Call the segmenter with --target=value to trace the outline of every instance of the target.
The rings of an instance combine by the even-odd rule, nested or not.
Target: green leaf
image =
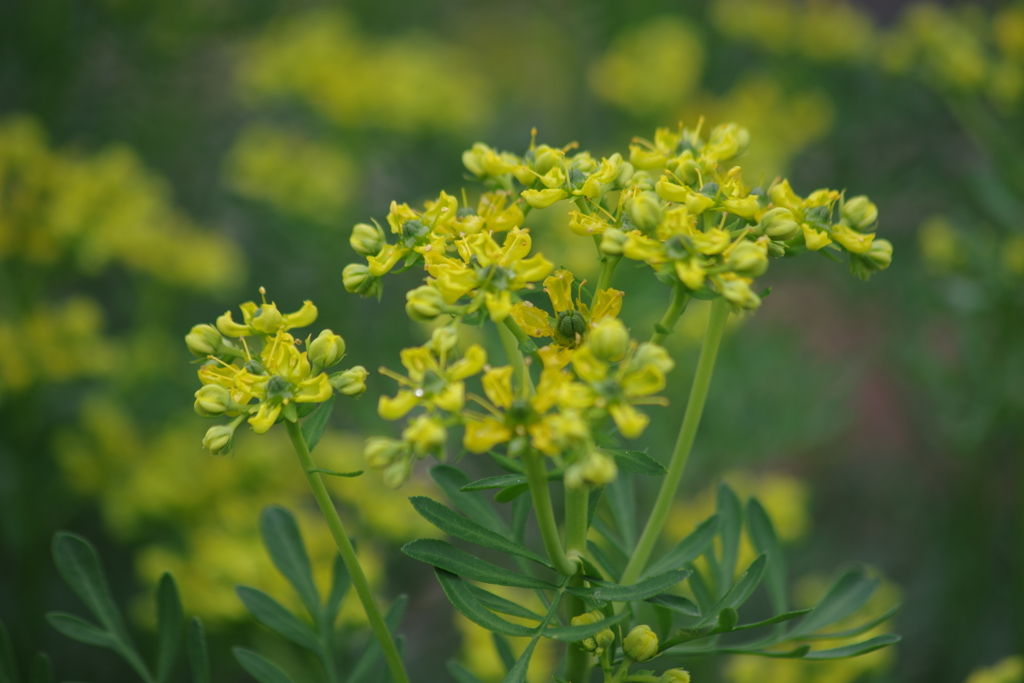
[[[446,542],[434,539],[419,539],[402,547],[403,552],[413,558],[466,578],[490,584],[529,588],[549,589],[555,587],[550,583],[526,576],[484,561],[457,548]]]
[[[846,658],[862,655],[894,644],[900,641],[901,637],[895,634],[884,634],[859,643],[827,650],[810,651],[803,658],[810,660],[826,660]]]
[[[688,583],[694,595],[702,613],[709,611],[714,606],[714,601],[701,572],[695,568],[691,563],[688,567],[694,572],[688,580]]]
[[[620,450],[611,450],[609,449],[605,451],[612,455],[620,471],[653,476],[662,476],[668,473],[666,468],[659,462],[646,453],[638,451]]]
[[[108,632],[72,614],[57,612],[48,612],[45,616],[50,625],[64,635],[77,641],[91,645],[109,648],[117,650],[118,644],[115,637]]]
[[[30,679],[30,683],[54,683],[55,679],[51,661],[47,654],[43,652],[38,652],[33,660]]]
[[[522,545],[525,541],[525,533],[526,527],[532,507],[532,500],[529,498],[517,498],[512,505],[511,523],[512,539]]]
[[[722,549],[716,582],[717,589],[716,594],[720,598],[728,591],[732,583],[736,568],[742,524],[742,512],[740,502],[736,495],[726,483],[722,482],[718,487],[717,504],[717,511],[720,521],[719,527]]]
[[[416,511],[429,522],[441,530],[454,537],[501,552],[526,558],[549,568],[554,568],[547,560],[505,536],[494,532],[459,514],[438,502],[424,496],[414,496],[409,499]]]
[[[578,642],[586,638],[594,636],[601,631],[618,623],[629,615],[628,611],[624,611],[619,614],[608,617],[592,624],[573,626],[560,626],[543,629],[540,634],[544,637],[565,642]]]
[[[567,587],[565,591],[580,598],[618,602],[627,602],[640,601],[671,589],[687,578],[692,572],[688,569],[669,571],[639,582],[630,586],[625,586],[594,580],[590,580],[592,587]]]
[[[614,581],[618,581],[621,575],[619,569],[614,565],[601,548],[595,542],[588,539],[587,543],[588,551],[593,557],[605,575],[609,577]]]
[[[515,663],[515,656],[507,639],[503,636],[497,633],[492,633],[492,638],[497,652],[507,672],[512,669]]]
[[[156,662],[156,680],[161,683],[167,680],[171,673],[179,650],[184,624],[184,615],[176,583],[170,573],[166,572],[161,576],[157,594],[158,648]]]
[[[654,604],[683,615],[691,617],[700,617],[701,613],[697,605],[690,600],[684,597],[666,593],[663,593],[647,599],[646,602]]]
[[[527,627],[509,622],[487,610],[476,598],[472,591],[468,590],[468,584],[458,576],[444,570],[435,568],[435,573],[448,599],[458,611],[475,623],[492,632],[515,637],[528,637],[534,635],[537,629]]]
[[[496,595],[484,589],[467,582],[466,585],[471,593],[476,597],[478,601],[490,610],[512,616],[540,621],[544,618],[519,604]]]
[[[711,652],[725,654],[738,654],[755,655],[769,658],[784,659],[797,659],[804,658],[810,650],[810,645],[803,645],[788,651],[755,650],[739,648],[728,648],[712,650]],[[686,654],[684,651],[676,654]]]
[[[765,620],[758,622],[737,626],[732,630],[743,630],[756,628],[780,623],[798,618],[810,612],[810,609],[792,611],[777,615]]]
[[[503,678],[502,683],[525,683],[530,660],[539,638],[535,636],[530,642],[515,663],[512,669],[508,671],[507,675]]]
[[[771,520],[758,500],[752,497],[748,500],[746,514],[748,532],[755,549],[761,553],[767,553],[768,557],[764,581],[774,612],[778,614],[785,612],[788,608],[786,592],[786,573],[785,558]]]
[[[99,558],[93,546],[83,537],[67,532],[56,532],[52,545],[53,556],[59,573],[65,581],[99,621],[101,626],[113,637],[114,641],[134,649],[119,612],[111,597]]]
[[[863,633],[870,630],[892,617],[900,609],[901,605],[897,604],[879,616],[859,626],[848,629],[842,631],[802,636],[801,639],[810,640],[818,640],[841,639],[852,637]]]
[[[288,675],[276,665],[255,652],[236,646],[232,651],[236,659],[243,669],[255,678],[260,683],[293,683]]]
[[[328,400],[320,404],[316,409],[303,423],[301,427],[301,431],[308,448],[311,453],[320,440],[327,424],[336,398],[332,395]]]
[[[294,643],[316,653],[320,651],[320,644],[316,635],[310,627],[305,624],[273,598],[262,591],[246,586],[237,586],[236,591],[239,597],[248,610],[257,621]]]
[[[494,532],[511,537],[509,529],[499,515],[479,493],[473,492],[461,492],[462,487],[469,483],[468,478],[461,470],[449,465],[437,465],[430,470],[431,476],[442,489],[450,501],[459,509],[469,517]]]
[[[324,468],[313,468],[306,471],[309,473],[319,473],[346,478],[354,478],[360,476],[365,472],[361,470],[349,472],[341,472]]]
[[[673,569],[678,569],[700,557],[710,546],[718,530],[719,518],[716,513],[700,524],[695,529],[664,556],[652,565],[644,572],[645,577]]]
[[[193,617],[188,624],[186,639],[186,652],[192,676],[193,683],[211,683],[209,660],[206,639],[201,620],[197,617]]]
[[[510,473],[517,474],[523,474],[523,468],[520,461],[513,459],[495,451],[488,451],[488,453],[500,467]]]
[[[721,610],[727,607],[738,608],[748,599],[763,577],[768,556],[761,554],[739,578],[732,587],[715,606],[708,610],[697,626],[704,625],[719,614]]]
[[[494,497],[495,502],[502,503],[510,502],[516,499],[520,496],[528,491],[529,487],[527,483],[522,483],[504,488],[497,493]]]
[[[324,623],[333,625],[335,621],[342,602],[350,586],[351,582],[349,573],[340,554],[336,554],[333,566],[331,590],[324,608],[323,619]]]
[[[606,497],[610,505],[615,523],[622,540],[622,549],[627,556],[631,556],[637,542],[636,533],[636,505],[632,477],[627,473],[621,473],[606,489]]]
[[[595,516],[591,523],[592,528],[600,534],[605,539],[606,539],[611,547],[607,550],[614,550],[622,561],[624,566],[629,555],[624,544],[615,531],[599,516]]]
[[[851,570],[841,575],[810,614],[794,627],[789,637],[795,640],[811,634],[825,627],[849,617],[863,607],[873,595],[879,584],[877,580],[866,579],[861,570]]]
[[[481,681],[477,678],[467,669],[456,661],[448,661],[446,666],[449,672],[456,683],[481,683]]]
[[[588,497],[587,528],[591,526],[599,503],[605,488],[601,487],[592,489]]]
[[[361,683],[373,672],[374,666],[382,655],[382,651],[376,638],[371,637],[363,652],[363,654],[349,673],[346,683]],[[394,637],[402,619],[408,603],[408,595],[399,595],[392,603],[384,619],[389,632]],[[398,645],[396,637],[396,649]]]
[[[4,623],[0,620],[0,683],[20,683],[20,678],[9,633]]]
[[[320,599],[312,577],[311,565],[296,521],[291,512],[281,506],[271,505],[263,509],[260,520],[261,535],[270,557],[277,568],[292,585],[299,595],[311,616],[316,616],[320,607]]]
[[[465,492],[502,488],[509,486],[526,483],[527,479],[525,475],[519,474],[506,474],[480,479],[472,482],[460,488],[460,491]]]

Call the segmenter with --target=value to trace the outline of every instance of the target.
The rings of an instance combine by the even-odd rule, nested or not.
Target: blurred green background
[[[345,293],[340,270],[357,257],[347,243],[352,224],[384,216],[392,199],[413,203],[467,186],[460,153],[476,140],[522,152],[535,125],[541,141],[609,154],[663,124],[736,121],[750,129],[747,176],[787,174],[798,194],[826,186],[870,195],[880,208],[881,234],[895,244],[893,267],[864,284],[826,260],[772,266],[772,295],[726,337],[687,482],[668,532],[681,538],[710,502],[706,490],[722,477],[763,499],[791,550],[790,563],[810,601],[834,568],[861,560],[886,579],[885,592],[905,605],[891,626],[905,637],[895,649],[835,664],[732,660],[693,663],[695,680],[729,682],[964,681],[972,671],[1024,651],[1024,76],[1024,5],[974,2],[940,5],[789,0],[474,2],[219,0],[7,0],[0,4],[0,612],[23,663],[39,648],[51,652],[60,679],[130,681],[125,664],[58,635],[41,618],[46,609],[80,609],[51,566],[49,540],[60,527],[85,534],[99,546],[117,596],[143,632],[152,625],[149,596],[161,571],[171,569],[181,583],[186,610],[203,617],[212,635],[217,681],[248,681],[227,653],[229,644],[253,644],[317,681],[303,655],[253,623],[232,590],[240,582],[288,596],[258,542],[257,513],[272,501],[296,510],[322,575],[333,550],[282,435],[242,436],[233,457],[216,459],[200,448],[206,424],[190,410],[196,380],[182,336],[265,287],[285,311],[311,297],[321,309],[319,323],[345,336],[353,363],[396,366],[398,349],[422,342],[426,329],[406,318],[403,292],[421,276],[411,272],[388,281],[381,304]],[[443,680],[443,661],[456,656],[486,680],[500,675],[484,632],[453,614],[429,572],[396,551],[402,542],[430,532],[405,500],[432,487],[422,471],[405,490],[390,493],[373,474],[332,488],[357,533],[371,574],[384,597],[410,592],[407,659],[417,680]],[[336,410],[318,455],[326,467],[360,469],[362,438],[395,430],[376,416],[375,396],[393,386],[374,374],[368,396]],[[663,457],[683,408],[706,310],[694,305],[668,343],[680,363],[670,380],[671,407],[658,414],[640,445]],[[615,285],[630,290],[623,316],[643,336],[662,312],[669,293],[646,272],[620,268]],[[563,229],[556,216],[528,222],[542,249],[586,277],[593,247]],[[341,617],[361,639],[359,604],[350,603]],[[530,681],[546,680],[542,652]]]

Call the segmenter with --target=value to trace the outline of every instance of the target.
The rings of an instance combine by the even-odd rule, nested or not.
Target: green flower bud
[[[342,337],[335,334],[329,329],[325,329],[308,345],[308,359],[323,368],[332,366],[341,360],[345,353],[346,345]]]
[[[203,447],[210,451],[214,455],[225,455],[231,452],[233,444],[234,425],[217,425],[209,428],[206,433],[203,440]]]
[[[655,183],[650,174],[645,171],[636,171],[631,177],[629,183],[629,187],[634,188],[639,188],[643,191],[654,191]]]
[[[445,327],[436,328],[432,333],[430,343],[430,347],[433,352],[439,356],[448,353],[456,347],[458,343],[458,334],[454,328],[445,326]]]
[[[364,450],[364,456],[369,468],[383,470],[396,461],[403,453],[405,449],[403,442],[385,437],[371,437],[367,440]]]
[[[343,271],[343,283],[346,290],[351,293],[358,294],[364,297],[371,297],[377,295],[379,284],[379,279],[370,274],[368,266],[364,264],[353,263],[346,266]]]
[[[195,325],[191,330],[189,334],[185,336],[185,342],[189,350],[193,355],[204,358],[211,355],[216,355],[221,349],[224,343],[224,339],[218,330],[214,326],[207,324]]]
[[[443,294],[435,288],[428,285],[423,285],[406,293],[406,311],[410,318],[418,322],[432,322],[445,311],[446,305]]]
[[[885,239],[873,239],[871,248],[861,256],[872,265],[870,266],[876,270],[884,270],[891,264],[893,249],[891,242]]]
[[[353,227],[352,233],[350,237],[350,244],[355,251],[361,255],[373,255],[378,254],[385,244],[385,239],[381,232],[376,226],[364,223],[359,223]]]
[[[861,195],[847,200],[843,205],[841,209],[841,215],[852,228],[859,230],[864,230],[870,227],[877,221],[878,215],[877,207],[871,202],[867,196]]]
[[[629,162],[623,162],[620,166],[615,182],[618,187],[625,187],[631,180],[635,172],[633,165]]]
[[[601,611],[596,610],[573,617],[570,622],[570,626],[582,626],[594,624],[602,620],[605,616]],[[599,646],[595,638],[589,637],[580,641],[583,648],[589,652],[593,652],[596,654],[600,654]],[[614,640],[614,634],[612,634],[612,640]],[[605,632],[601,631],[598,635]]]
[[[408,458],[403,458],[393,463],[384,469],[383,476],[383,482],[385,486],[391,489],[395,489],[399,488],[408,480],[411,475],[411,460]]]
[[[740,278],[733,278],[727,279],[723,278],[720,285],[721,293],[724,298],[731,303],[743,309],[752,310],[760,306],[761,300],[759,296],[752,291],[746,281]]]
[[[648,661],[657,655],[659,642],[656,634],[646,625],[639,625],[632,629],[623,641],[623,649],[626,655],[638,662]]]
[[[686,670],[679,668],[681,669],[673,669],[665,671],[659,680],[659,683],[691,683],[691,676]]]
[[[586,324],[585,320],[581,314],[574,310],[560,313],[553,328],[555,340],[564,346],[574,347],[578,344],[586,330]]]
[[[612,458],[602,453],[595,451],[569,466],[564,473],[564,483],[568,488],[601,487],[613,482],[617,475],[617,466]]]
[[[602,650],[610,646],[615,641],[615,633],[610,629],[607,628],[597,633],[594,639],[598,648]]]
[[[604,254],[611,255],[621,255],[623,252],[623,247],[629,237],[622,231],[616,228],[607,228],[603,234],[600,244],[600,249]]]
[[[328,379],[332,387],[340,393],[347,396],[356,396],[360,395],[366,391],[366,380],[369,373],[363,366],[355,366],[347,370],[330,375]]]
[[[412,444],[413,451],[419,455],[439,452],[443,447],[447,437],[447,433],[443,424],[437,419],[427,415],[421,415],[411,421],[402,434],[403,440],[408,443]]]
[[[621,360],[626,352],[630,341],[629,333],[622,321],[617,318],[604,318],[595,324],[589,335],[588,344],[595,355],[600,359],[613,362]]]
[[[731,250],[728,261],[728,267],[738,274],[753,277],[758,277],[764,274],[768,266],[768,260],[765,248],[753,242],[745,240],[735,245]]]
[[[214,417],[222,415],[234,406],[230,393],[225,387],[215,384],[208,384],[200,388],[195,394],[194,411],[202,417]]]
[[[631,367],[637,369],[641,369],[648,365],[652,365],[662,373],[667,374],[673,370],[675,363],[664,347],[650,342],[645,342],[640,344],[632,358]]]
[[[719,125],[711,132],[708,142],[704,150],[705,155],[718,161],[725,161],[741,154],[749,146],[750,136],[748,131],[734,123]]]
[[[796,236],[800,229],[799,225],[795,220],[793,214],[789,209],[782,207],[777,207],[766,212],[762,217],[760,224],[761,231],[766,235],[773,240],[786,241]]]
[[[660,222],[662,218],[662,210],[660,199],[656,193],[646,190],[630,200],[628,209],[631,223],[645,233],[651,232]]]

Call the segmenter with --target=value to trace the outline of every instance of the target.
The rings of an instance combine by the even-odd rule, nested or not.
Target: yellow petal
[[[450,413],[456,413],[462,409],[465,403],[464,394],[464,384],[461,382],[455,382],[450,384],[440,393],[434,397],[433,402],[442,409]]]
[[[544,279],[544,287],[550,298],[554,310],[556,314],[566,311],[573,310],[571,287],[575,277],[567,270],[563,269],[556,272],[551,276]]]
[[[529,283],[538,281],[546,277],[554,268],[554,264],[545,258],[539,253],[530,258],[521,260],[512,266],[516,275],[511,285],[512,289],[520,289],[524,287]]]
[[[512,309],[511,294],[508,290],[497,293],[488,291],[485,295],[485,305],[492,321],[496,323],[500,323],[508,317]]]
[[[264,434],[271,428],[276,421],[281,411],[281,404],[277,403],[272,406],[266,401],[260,403],[256,414],[248,419],[248,423],[252,426],[253,430],[256,434]]]
[[[450,380],[457,381],[467,378],[478,373],[486,363],[487,359],[486,351],[478,344],[474,344],[467,348],[462,358],[454,363],[448,368],[447,375]]]
[[[505,366],[500,368],[493,368],[485,372],[482,379],[483,389],[489,400],[496,406],[507,409],[511,406],[514,396],[511,379],[513,370],[511,366]]]
[[[527,335],[534,337],[551,337],[553,333],[551,329],[549,317],[546,311],[538,308],[529,302],[521,302],[514,305],[511,310],[511,315],[513,319]]]
[[[297,403],[320,403],[328,400],[333,393],[327,373],[322,373],[313,378],[310,378],[298,384],[294,399]]]
[[[828,245],[832,241],[826,232],[813,228],[806,224],[802,224],[801,227],[807,248],[812,251],[816,251]]]
[[[607,376],[608,368],[607,364],[596,357],[592,352],[588,346],[585,345],[576,350],[572,358],[572,367],[577,376],[587,382],[598,382],[602,380]]]
[[[624,292],[609,288],[598,292],[595,300],[591,318],[592,322],[608,317],[617,317],[622,307]]]
[[[666,382],[665,375],[659,369],[652,365],[647,365],[641,369],[627,374],[621,379],[621,385],[624,395],[630,398],[637,398],[654,394],[664,389]]]
[[[293,313],[284,315],[284,329],[288,329],[305,327],[312,324],[316,319],[318,315],[318,311],[315,305],[311,301],[305,300],[300,310]]]
[[[649,421],[648,417],[635,409],[632,405],[622,402],[618,402],[609,407],[609,411],[621,434],[627,438],[636,438],[640,436],[646,427]]]
[[[402,418],[414,407],[419,403],[419,399],[411,391],[405,390],[400,390],[397,395],[393,398],[383,395],[380,397],[378,405],[378,413],[383,419],[390,420],[396,420]]]
[[[832,228],[832,239],[852,253],[861,254],[865,253],[871,249],[875,233],[860,233],[844,225],[834,225]]]
[[[467,420],[465,427],[464,440],[464,446],[468,450],[475,453],[483,453],[488,451],[498,444],[509,440],[512,435],[511,430],[498,420],[491,418],[487,418],[481,421],[473,420]]]

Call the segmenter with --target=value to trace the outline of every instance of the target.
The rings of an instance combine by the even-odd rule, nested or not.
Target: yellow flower
[[[801,228],[807,248],[812,251],[817,251],[831,243],[831,239],[825,231],[814,228],[805,223],[800,226]]]
[[[546,278],[543,283],[552,305],[554,320],[543,310],[528,302],[520,302],[512,307],[511,314],[516,323],[530,336],[552,338],[559,346],[572,348],[578,344],[577,335],[582,339],[593,325],[605,318],[617,316],[621,309],[623,292],[610,288],[598,291],[592,312],[580,297],[574,302],[572,296],[573,274],[563,269]]]
[[[264,295],[262,305],[258,305],[254,302],[246,302],[240,306],[243,317],[243,323],[235,323],[229,310],[216,320],[218,330],[227,337],[238,337],[256,335],[270,335],[295,328],[308,326],[317,319],[317,310],[311,301],[305,301],[300,309],[292,314],[281,314],[275,303],[266,303],[265,292],[261,287],[260,293]]]

